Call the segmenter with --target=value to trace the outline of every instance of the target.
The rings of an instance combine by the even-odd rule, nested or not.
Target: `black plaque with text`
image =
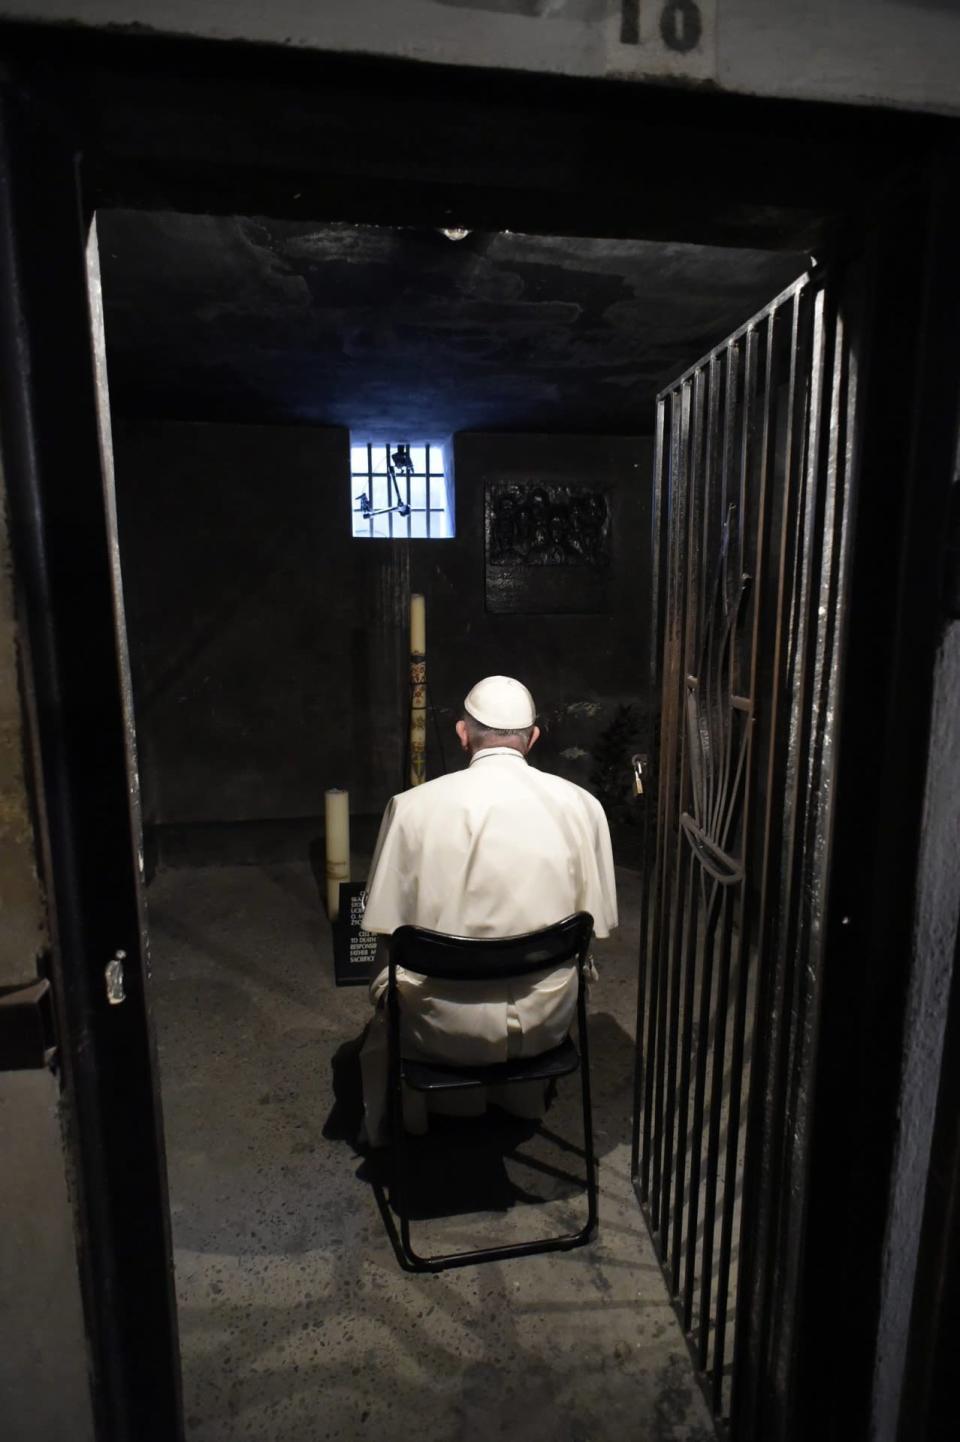
[[[340,883],[339,894],[339,917],[332,924],[336,986],[365,985],[372,979],[377,942],[377,936],[362,930],[361,923],[366,902],[366,892],[364,883]]]

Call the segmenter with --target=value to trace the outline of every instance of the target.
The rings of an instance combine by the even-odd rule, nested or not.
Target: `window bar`
[[[406,488],[405,502],[408,508],[407,514],[405,518],[405,538],[409,540],[411,538],[412,530],[411,489],[411,475],[408,473],[405,478],[405,490]]]
[[[396,514],[393,508],[396,503],[395,497],[399,499],[399,486],[396,480],[396,475],[391,458],[391,443],[385,444],[385,458],[388,516],[388,535],[391,541],[394,537],[394,518]]]
[[[367,451],[367,489],[369,505],[372,514],[373,508],[373,472],[372,443],[368,442],[366,447]],[[369,538],[374,538],[374,523],[372,517],[368,521],[368,534]]]
[[[425,475],[426,485],[426,534],[428,539],[431,538],[431,479],[430,456],[430,449],[429,444],[425,448],[425,461],[426,471]]]

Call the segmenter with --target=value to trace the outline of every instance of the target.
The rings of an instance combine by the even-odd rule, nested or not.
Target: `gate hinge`
[[[57,1049],[54,1028],[52,997],[49,980],[39,979],[27,985],[0,989],[0,1071],[9,1071],[51,1068],[55,1062]]]

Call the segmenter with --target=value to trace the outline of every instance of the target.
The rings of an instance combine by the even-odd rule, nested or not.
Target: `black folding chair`
[[[592,933],[593,917],[580,912],[548,928],[508,939],[479,939],[454,937],[410,926],[400,927],[391,937],[389,954],[388,1013],[388,1069],[395,1168],[393,1198],[400,1222],[400,1253],[403,1266],[412,1271],[438,1271],[451,1267],[577,1247],[591,1241],[597,1226],[597,1180],[592,1127],[584,969]],[[422,1258],[411,1245],[408,1197],[408,1142],[403,1123],[403,1084],[426,1094],[553,1079],[574,1072],[579,1066],[581,1077],[588,1216],[584,1227],[578,1232],[485,1249]],[[447,1062],[430,1063],[408,1059],[402,1054],[397,966],[442,981],[518,978],[575,960],[578,970],[578,1047],[569,1035],[560,1045],[536,1057],[518,1058],[483,1067],[461,1067]]]

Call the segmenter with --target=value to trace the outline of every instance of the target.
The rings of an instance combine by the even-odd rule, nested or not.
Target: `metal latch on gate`
[[[105,969],[105,976],[107,1000],[112,1005],[117,1005],[125,1002],[125,991],[124,962],[126,958],[126,952],[119,948]]]
[[[31,1070],[53,1067],[56,1057],[56,1048],[51,990],[49,980],[39,979],[26,985],[3,989],[0,993],[0,1071]]]
[[[640,754],[631,756],[631,762],[633,774],[633,796],[640,797],[644,795],[644,772],[647,762],[647,756]]]

